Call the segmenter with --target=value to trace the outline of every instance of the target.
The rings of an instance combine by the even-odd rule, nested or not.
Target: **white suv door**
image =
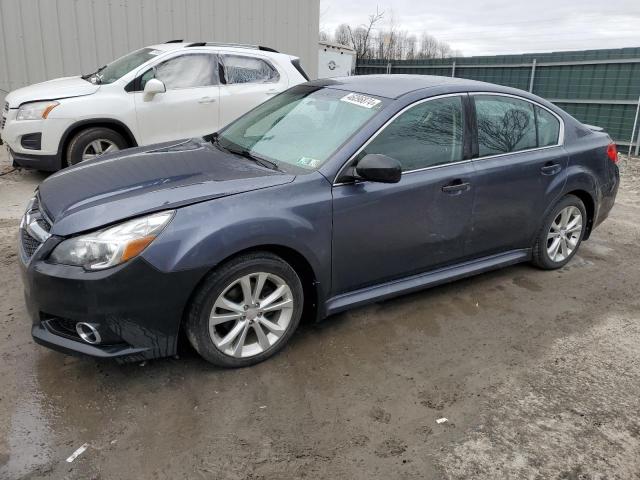
[[[284,72],[279,72],[266,58],[242,54],[220,53],[221,73],[220,106],[220,127],[224,126],[269,98],[287,89],[289,81]]]
[[[176,139],[202,136],[217,131],[220,125],[219,108],[220,87],[218,73],[218,62],[216,54],[203,52],[189,52],[162,61],[143,72],[136,92],[134,92],[137,123],[140,143],[147,144]],[[146,82],[155,77],[164,83],[166,92],[146,96],[143,90]]]

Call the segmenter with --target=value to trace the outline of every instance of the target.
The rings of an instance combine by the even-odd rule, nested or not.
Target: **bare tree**
[[[340,24],[336,29],[334,35],[334,41],[339,44],[344,45],[350,45],[351,41],[349,27],[347,24]]]
[[[369,20],[368,24],[364,24],[354,29],[350,26],[348,26],[349,34],[352,48],[356,51],[356,62],[362,59],[371,57],[370,47],[371,33],[374,26],[384,17],[384,12],[380,12],[378,7],[376,7],[376,13],[369,15]]]
[[[383,29],[375,28],[385,17],[385,12],[376,7],[376,12],[368,16],[368,22],[354,27],[347,24],[342,24],[337,27],[332,37],[321,30],[320,35],[321,40],[332,40],[337,43],[350,46],[356,51],[356,62],[365,59],[380,59],[388,61],[392,60],[446,58],[454,56],[462,56],[460,52],[452,50],[447,43],[439,41],[427,32],[423,32],[418,40],[416,36],[406,31],[401,31],[397,29],[396,23],[392,11],[389,17],[388,26]]]
[[[434,37],[425,32],[421,37],[419,50],[418,54],[418,58],[422,59],[426,59],[437,58],[439,44],[438,40]]]

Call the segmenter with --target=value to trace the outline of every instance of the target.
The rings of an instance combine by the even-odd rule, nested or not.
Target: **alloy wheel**
[[[547,253],[552,262],[561,262],[567,259],[573,252],[576,248],[581,237],[583,225],[583,219],[581,211],[576,206],[567,206],[559,212],[551,224],[547,237]]]
[[[292,318],[294,303],[292,291],[289,285],[280,277],[271,273],[255,272],[243,276],[235,280],[225,288],[215,301],[209,317],[209,333],[216,348],[226,355],[238,358],[252,357],[266,351],[278,342],[287,330]]]
[[[82,155],[82,161],[90,160],[104,154],[114,152],[119,150],[119,148],[113,141],[106,139],[96,139],[89,143],[85,148]]]

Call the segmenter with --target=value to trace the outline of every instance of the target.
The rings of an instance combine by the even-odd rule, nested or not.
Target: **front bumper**
[[[7,112],[3,112],[6,117],[3,128],[0,132],[0,138],[9,148],[15,165],[49,171],[54,171],[61,169],[59,150],[60,142],[67,128],[73,123],[71,119],[49,118],[45,120],[28,120],[16,121],[17,109],[11,109]],[[25,148],[22,141],[24,136],[41,133],[40,150]]]
[[[51,264],[43,260],[60,240],[52,236],[26,263],[23,251],[21,265],[26,306],[32,321],[32,336],[36,342],[63,353],[85,355],[101,358],[113,358],[123,361],[133,361],[175,355],[180,324],[190,295],[205,272],[193,270],[169,273],[161,272],[139,257],[122,265],[102,271],[88,272],[79,267]],[[76,322],[87,322],[97,326],[105,341],[96,345],[87,344],[72,330]],[[70,325],[68,329],[58,328],[59,324]]]
[[[43,171],[58,171],[61,167],[61,159],[57,154],[53,155],[46,155],[40,154],[36,155],[32,154],[18,153],[8,147],[9,156],[13,166],[17,166],[31,168]]]

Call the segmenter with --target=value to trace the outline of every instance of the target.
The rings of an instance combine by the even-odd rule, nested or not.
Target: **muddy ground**
[[[64,356],[33,344],[23,303],[15,243],[19,215],[32,190],[45,175],[32,172],[9,172],[0,179],[0,479],[123,479],[127,478],[190,479],[415,479],[494,479],[499,478],[640,479],[640,163],[623,165],[623,184],[610,219],[598,229],[566,268],[548,273],[524,264],[336,316],[318,326],[303,325],[289,346],[274,359],[248,369],[229,371],[215,369],[187,350],[177,358],[127,365]],[[90,446],[71,464],[64,460],[85,442]],[[9,169],[0,160],[0,173]]]

